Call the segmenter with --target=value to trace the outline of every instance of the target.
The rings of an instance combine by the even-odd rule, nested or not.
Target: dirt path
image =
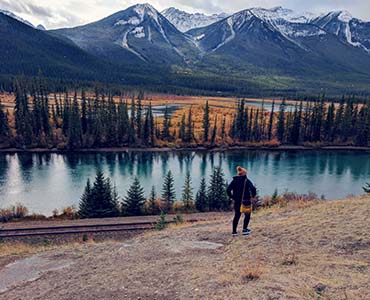
[[[86,300],[99,299],[248,299],[265,300],[269,299],[369,299],[370,289],[370,199],[364,198],[339,202],[329,202],[303,208],[285,208],[263,211],[254,216],[252,223],[253,235],[246,237],[231,238],[230,233],[230,216],[223,217],[219,220],[201,224],[172,227],[161,232],[150,232],[123,242],[109,242],[69,246],[34,255],[7,266],[0,271],[0,299],[49,299],[82,299]]]

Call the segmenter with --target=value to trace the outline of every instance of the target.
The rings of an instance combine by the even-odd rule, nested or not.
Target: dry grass
[[[52,257],[60,257],[74,261],[73,267],[51,272],[34,282],[26,284],[0,295],[0,299],[37,299],[41,292],[47,296],[49,300],[79,298],[82,294],[85,299],[202,299],[254,299],[258,300],[277,299],[298,299],[367,300],[370,292],[370,197],[360,197],[343,201],[321,202],[292,202],[283,207],[276,206],[270,209],[264,209],[253,215],[251,224],[252,236],[234,238],[230,236],[231,215],[227,214],[216,221],[211,221],[198,224],[186,224],[174,225],[161,232],[154,231],[133,238],[125,242],[106,242],[99,244],[74,245],[61,249],[54,249],[43,254]]]

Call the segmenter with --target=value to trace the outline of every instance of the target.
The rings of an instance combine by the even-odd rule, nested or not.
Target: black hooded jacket
[[[235,176],[232,181],[229,185],[227,189],[227,193],[229,197],[233,199],[236,203],[241,203],[242,201],[244,185],[245,181],[246,181],[245,187],[244,198],[243,200],[247,200],[248,202],[253,198],[256,196],[256,189],[252,182],[246,177],[248,176]]]

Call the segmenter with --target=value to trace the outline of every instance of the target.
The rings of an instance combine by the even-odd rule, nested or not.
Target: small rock
[[[321,295],[327,288],[327,286],[321,283],[317,284],[314,288],[314,289],[317,293]]]

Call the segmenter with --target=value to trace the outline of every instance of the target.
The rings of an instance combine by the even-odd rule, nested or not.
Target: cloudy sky
[[[41,23],[49,29],[63,27],[71,27],[98,20],[113,13],[126,8],[137,3],[151,3],[156,9],[161,10],[173,6],[189,12],[200,12],[208,14],[223,12],[232,13],[244,9],[252,7],[259,7],[270,8],[276,6],[281,6],[302,12],[309,11],[316,13],[334,10],[347,10],[354,16],[366,20],[370,20],[370,0],[263,0],[259,1],[255,0],[155,0],[146,0],[142,1],[138,0],[0,0],[0,9],[9,10],[36,25]]]

